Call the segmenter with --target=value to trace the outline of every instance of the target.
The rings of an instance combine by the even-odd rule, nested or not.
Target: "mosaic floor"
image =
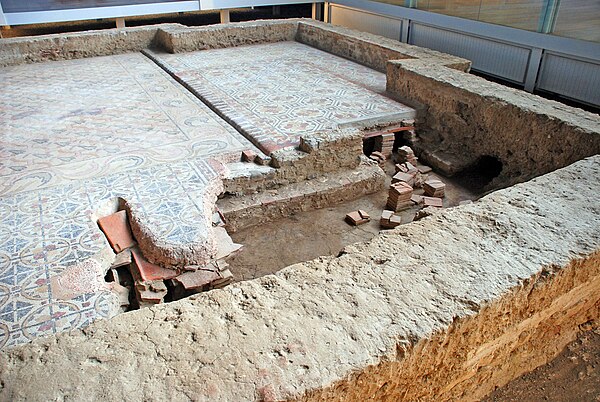
[[[410,118],[414,116],[414,110],[384,96],[386,81],[385,74],[347,60],[296,42],[272,43],[178,54],[159,54],[155,55],[168,70],[173,73],[203,99],[217,108],[234,124],[242,129],[248,138],[267,154],[277,149],[298,144],[301,135],[334,128],[338,125],[354,121],[395,116]]]
[[[243,149],[258,151],[251,141],[267,152],[297,143],[301,134],[332,128],[347,121],[410,113],[414,110],[381,95],[386,91],[384,74],[300,44],[287,42],[184,54],[160,56],[194,92],[211,99],[212,106],[244,130],[244,137],[150,59],[139,53],[0,68],[0,221],[0,348],[9,347],[45,335],[87,326],[92,321],[117,314],[120,302],[98,275],[84,278],[93,282],[93,292],[59,292],[54,285],[75,272],[85,272],[80,264],[98,256],[108,245],[93,216],[101,205],[120,196],[140,211],[138,216],[164,245],[187,248],[208,240],[205,193],[223,173],[223,163],[238,160]]]
[[[130,54],[86,59],[16,66],[2,69],[0,80],[3,95],[0,99],[0,196],[58,185],[78,180],[190,158],[229,154],[238,157],[241,150],[251,147],[247,140],[142,54]]]
[[[0,348],[26,342],[39,336],[86,326],[95,319],[115,315],[119,300],[107,288],[60,301],[53,293],[52,280],[74,264],[91,257],[106,247],[106,241],[90,215],[106,200],[121,197],[141,208],[141,214],[154,233],[171,245],[187,244],[206,239],[206,228],[203,224],[202,193],[208,183],[219,175],[220,163],[213,159],[227,160],[239,157],[240,151],[254,146],[142,54],[129,54],[89,59],[25,65],[1,69],[0,80],[3,95],[0,99]]]

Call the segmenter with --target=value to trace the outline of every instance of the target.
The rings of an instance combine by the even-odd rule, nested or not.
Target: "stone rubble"
[[[401,163],[409,162],[410,163],[414,166],[418,165],[417,164],[417,159],[415,155],[413,150],[408,146],[403,146],[398,149],[397,154],[397,161]]]
[[[126,312],[130,307],[130,295],[133,290],[132,302],[134,308],[143,308],[188,296],[195,293],[226,286],[233,281],[233,275],[229,269],[226,261],[236,255],[243,247],[239,244],[234,243],[225,228],[225,219],[222,213],[217,209],[213,214],[212,219],[213,232],[216,246],[216,252],[208,265],[204,266],[187,265],[183,267],[169,268],[152,263],[143,254],[132,234],[126,211],[122,210],[110,215],[98,219],[98,224],[106,236],[109,243],[116,254],[106,274],[106,280],[110,282],[110,289],[118,295],[121,302],[121,309]]]

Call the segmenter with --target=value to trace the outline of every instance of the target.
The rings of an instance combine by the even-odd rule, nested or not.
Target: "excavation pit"
[[[600,172],[600,123],[598,116],[468,75],[469,61],[374,36],[306,20],[285,20],[194,28],[166,25],[2,41],[3,124],[0,244],[0,301],[1,391],[7,399],[32,399],[42,383],[47,398],[119,398],[132,389],[156,399],[298,399],[476,399],[556,355],[579,332],[579,325],[598,318],[600,212],[593,202]],[[384,208],[394,160],[403,146],[411,146],[420,164],[428,164],[445,183],[445,209],[426,208],[418,221],[373,234],[367,242],[342,241],[312,261],[287,260],[260,275],[245,273],[237,284],[117,316],[115,295],[105,288],[71,298],[55,299],[51,279],[90,258],[94,267],[106,267],[113,254],[91,216],[100,203],[118,196],[127,201],[133,234],[148,261],[166,269],[207,264],[217,251],[212,216],[216,204],[226,218],[230,234],[246,240],[262,228],[331,207],[339,220],[373,196],[375,222]],[[447,208],[453,192],[452,178],[488,156],[498,161],[483,189],[492,193],[470,204]],[[371,133],[381,133],[382,152],[391,146],[384,169],[363,155],[363,140]],[[455,201],[480,197],[461,189]],[[414,132],[397,135],[395,129],[414,126]],[[65,374],[60,382],[50,378],[57,371]],[[233,69],[245,60],[247,69]],[[86,381],[92,374],[103,381]]]

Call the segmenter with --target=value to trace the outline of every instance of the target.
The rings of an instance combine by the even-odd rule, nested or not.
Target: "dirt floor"
[[[345,246],[358,242],[368,241],[380,231],[379,220],[386,203],[389,183],[394,172],[394,164],[389,160],[385,166],[388,178],[384,190],[359,199],[327,208],[301,213],[263,225],[242,230],[231,235],[234,241],[244,245],[244,249],[230,262],[230,269],[237,281],[252,279],[273,273],[289,265],[327,255],[337,255]],[[456,206],[460,201],[478,199],[482,192],[458,184],[456,180],[437,175],[446,183],[446,196],[444,200],[444,207]],[[344,219],[346,214],[359,208],[370,214],[371,221],[360,226],[350,226]],[[414,208],[400,213],[403,224],[411,222],[418,208]],[[416,190],[414,194],[421,194],[423,190]]]
[[[483,401],[488,402],[496,402],[549,401],[560,402],[583,401],[600,401],[600,327],[583,333],[578,339],[568,345],[559,356],[547,364],[514,380],[505,386],[495,391]]]

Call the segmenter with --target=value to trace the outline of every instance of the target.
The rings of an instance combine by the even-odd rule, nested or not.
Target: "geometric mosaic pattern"
[[[341,123],[395,115],[413,116],[413,109],[384,96],[386,79],[384,74],[350,61],[296,42],[272,43],[176,54],[155,54],[167,69],[193,89],[195,93],[222,112],[229,121],[241,128],[248,138],[267,154],[277,149],[298,145],[301,135],[334,128]]]
[[[53,292],[50,279],[107,247],[106,240],[91,216],[105,201],[120,197],[136,205],[144,222],[158,238],[171,245],[186,244],[206,240],[206,228],[202,202],[203,191],[208,183],[220,174],[213,159],[224,161],[239,159],[241,150],[254,148],[247,140],[144,55],[138,53],[122,55],[16,66],[0,69],[0,82],[3,95],[0,99],[0,348],[26,342],[36,337],[86,326],[96,319],[109,317],[117,313],[118,299],[112,292],[104,289],[61,301]]]
[[[85,294],[69,300],[57,300],[52,293],[50,278],[64,272],[69,266],[87,259],[108,246],[105,237],[91,217],[92,213],[108,200],[120,197],[135,205],[145,215],[153,218],[145,222],[156,236],[173,245],[188,245],[206,238],[202,200],[202,191],[209,182],[221,174],[214,161],[200,158],[123,172],[93,179],[72,182],[68,185],[14,194],[0,198],[0,348],[26,342],[36,337],[86,326],[95,319],[111,317],[117,313],[118,297],[106,290]]]
[[[0,196],[13,193],[65,184],[72,181],[196,157],[238,155],[242,149],[252,148],[249,142],[155,64],[141,53],[74,60],[40,63],[3,68],[0,72],[0,85],[2,92],[0,99]]]

